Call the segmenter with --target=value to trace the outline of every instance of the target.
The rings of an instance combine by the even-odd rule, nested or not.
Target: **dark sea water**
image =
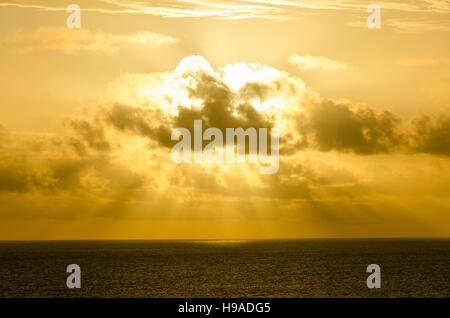
[[[373,239],[369,240],[284,240],[262,241],[104,241],[38,242],[0,242],[0,297],[351,297],[450,297],[450,240]],[[73,263],[81,266],[82,289],[67,289],[66,284],[66,266]],[[381,289],[368,289],[366,285],[366,267],[373,263],[381,266]]]

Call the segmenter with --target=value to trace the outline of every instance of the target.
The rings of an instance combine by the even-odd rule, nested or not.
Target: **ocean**
[[[0,297],[449,297],[450,263],[450,239],[310,239],[304,240],[260,240],[256,241],[236,240],[160,241],[68,241],[0,242]],[[66,267],[70,264],[78,264],[81,268],[81,289],[68,289],[66,285]],[[378,264],[381,268],[381,288],[369,289],[365,282],[369,275],[366,271],[368,264]]]

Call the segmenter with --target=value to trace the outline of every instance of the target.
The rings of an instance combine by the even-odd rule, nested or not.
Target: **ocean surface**
[[[318,240],[218,241],[70,241],[42,242],[0,242],[0,297],[450,297],[450,239],[346,239],[340,240],[322,239]],[[66,267],[70,264],[78,264],[81,268],[81,289],[68,289],[66,285]],[[366,268],[369,264],[378,264],[381,268],[381,289],[369,289],[366,284],[367,277]]]

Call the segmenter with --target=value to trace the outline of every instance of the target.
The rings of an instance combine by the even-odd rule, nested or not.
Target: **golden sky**
[[[450,237],[450,0],[375,1],[381,8],[381,29],[369,29],[366,25],[368,1],[330,0],[162,0],[158,1],[92,0],[48,1],[14,0],[0,2],[0,239],[153,239],[363,237]],[[194,119],[202,119],[207,127],[280,127],[280,166],[277,174],[263,175],[256,164],[174,163],[171,159],[171,131],[177,127],[192,127]],[[74,3],[81,7],[81,29],[68,29],[66,6]]]

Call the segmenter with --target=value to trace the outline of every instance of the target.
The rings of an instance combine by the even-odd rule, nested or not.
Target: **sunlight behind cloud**
[[[201,0],[121,1],[80,0],[82,27],[78,30],[66,29],[66,2],[54,0],[13,0],[0,3],[1,27],[0,140],[0,238],[183,238],[349,237],[399,235],[436,236],[449,235],[450,144],[448,26],[449,8],[445,1],[386,0],[379,3],[382,12],[381,29],[367,29],[367,1],[291,0]],[[260,174],[261,161],[230,163],[209,162],[175,163],[171,158],[173,130],[181,127],[193,135],[196,120],[202,120],[202,129],[215,128],[224,136],[227,128],[280,129],[278,171],[272,175]],[[105,233],[98,232],[104,223],[116,229]],[[196,151],[191,144],[186,153],[193,156]],[[245,151],[246,160],[256,151]],[[359,23],[360,28],[348,27],[352,22]],[[216,152],[222,156],[229,147]],[[203,140],[205,148],[211,140]]]

